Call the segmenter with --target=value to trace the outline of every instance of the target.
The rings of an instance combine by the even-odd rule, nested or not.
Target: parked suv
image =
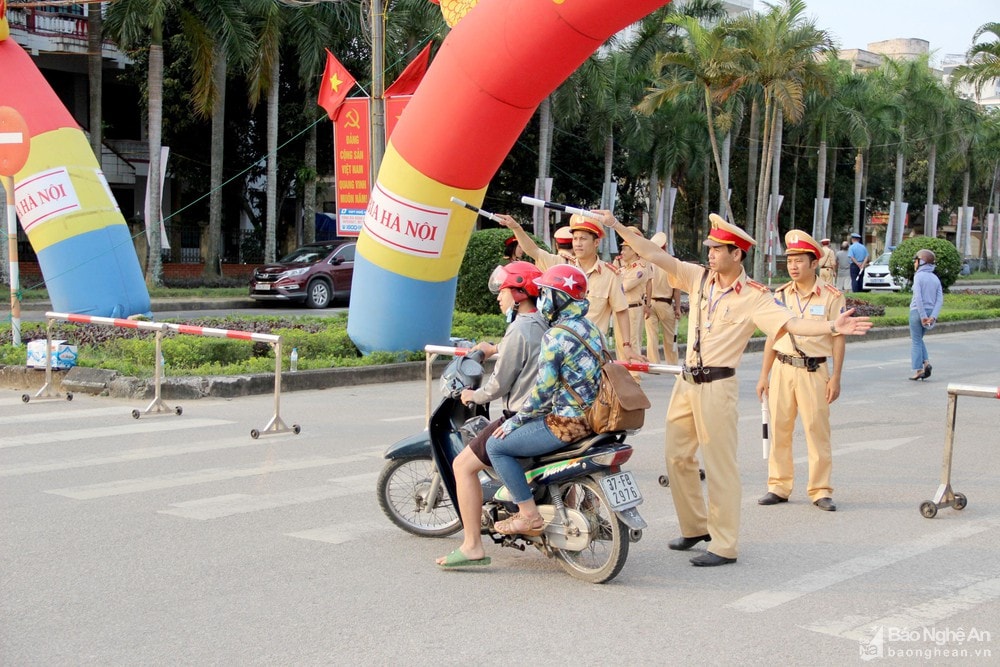
[[[253,299],[263,301],[289,301],[304,302],[309,308],[326,308],[336,299],[349,299],[356,243],[343,240],[335,240],[304,245],[278,261],[255,269],[250,280],[250,295]]]

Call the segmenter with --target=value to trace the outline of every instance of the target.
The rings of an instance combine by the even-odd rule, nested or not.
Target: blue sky
[[[832,33],[840,48],[865,48],[868,43],[893,38],[919,38],[929,41],[931,51],[936,53],[931,59],[939,63],[945,54],[965,52],[971,44],[971,39],[977,28],[988,22],[1000,22],[1000,0],[806,0],[806,15],[817,18],[817,26]],[[761,10],[766,8],[762,0],[755,0],[755,9]]]

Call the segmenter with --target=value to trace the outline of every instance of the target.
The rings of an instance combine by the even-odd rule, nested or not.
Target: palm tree
[[[664,20],[665,24],[677,26],[685,32],[684,51],[658,53],[653,63],[655,78],[647,94],[638,107],[643,113],[649,113],[667,101],[674,99],[692,87],[700,88],[703,94],[708,132],[720,188],[724,194],[726,189],[716,131],[715,107],[723,103],[745,83],[746,79],[740,65],[743,51],[732,44],[726,21],[711,28],[704,27],[695,17],[682,15],[667,15]],[[730,220],[735,220],[728,200],[724,198],[726,214]]]
[[[973,45],[966,54],[967,63],[957,68],[954,73],[957,78],[968,82],[975,87],[977,96],[981,94],[984,85],[996,79],[1000,79],[1000,22],[989,22],[979,27],[972,37]],[[998,39],[982,43],[975,43],[985,34],[990,34]]]
[[[149,249],[146,276],[148,286],[162,285],[160,222],[161,213],[160,162],[163,102],[163,38],[168,17],[175,18],[190,46],[196,72],[209,73],[214,69],[211,63],[212,51],[198,48],[200,35],[212,35],[228,47],[238,39],[233,17],[239,13],[239,0],[117,0],[108,5],[104,27],[107,34],[124,48],[148,48],[147,99],[147,123],[149,156],[147,214],[145,222]],[[196,90],[210,91],[212,78],[209,76],[196,83]]]
[[[805,19],[806,6],[804,0],[786,0],[778,5],[772,5],[766,13],[742,16],[730,28],[745,57],[741,66],[742,78],[760,87],[763,99],[763,134],[760,173],[757,189],[755,220],[758,248],[764,247],[767,228],[765,217],[769,201],[766,197],[781,144],[779,126],[781,122],[797,123],[804,117],[806,92],[814,87],[824,88],[826,81],[818,58],[834,48],[829,33],[817,28],[814,21]],[[764,253],[757,251],[754,256],[753,274],[759,280],[764,274]],[[776,204],[777,191],[769,198]]]

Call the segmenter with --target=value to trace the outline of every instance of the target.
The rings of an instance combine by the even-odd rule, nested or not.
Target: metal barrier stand
[[[957,510],[962,510],[968,505],[966,496],[953,490],[951,484],[951,473],[956,421],[957,401],[959,395],[987,398],[1000,399],[1000,387],[992,387],[976,385],[954,384],[949,384],[947,389],[948,401],[946,420],[946,436],[942,467],[941,481],[933,500],[921,502],[920,511],[925,518],[934,518],[939,508],[952,507]]]
[[[52,352],[52,328],[53,320],[48,318],[46,327],[45,372],[45,381],[43,385],[33,397],[28,394],[22,394],[22,401],[27,404],[32,398],[39,399],[53,399],[62,398],[62,394],[54,390],[52,383],[52,364],[51,360]],[[72,393],[67,392],[65,399],[70,402],[73,397]]]
[[[162,401],[162,340],[164,332],[171,331],[179,334],[216,337],[267,343],[275,350],[275,369],[274,414],[263,430],[253,429],[249,433],[254,440],[261,435],[282,433],[290,431],[297,435],[302,431],[298,423],[288,427],[279,416],[282,362],[281,353],[281,337],[274,335],[187,325],[61,313],[47,312],[47,347],[51,350],[51,332],[53,321],[60,320],[74,323],[106,325],[125,328],[155,331],[154,398],[144,411],[132,410],[131,415],[137,419],[143,414],[171,412],[180,416],[184,410],[179,406],[172,408]],[[46,355],[46,382],[35,397],[60,397],[51,389],[51,351]],[[31,399],[26,393],[21,400],[27,402]],[[73,399],[70,393],[66,399]]]

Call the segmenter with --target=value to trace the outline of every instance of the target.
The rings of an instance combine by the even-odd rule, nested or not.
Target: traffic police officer
[[[604,231],[600,223],[578,214],[572,214],[569,227],[573,235],[574,258],[570,259],[542,250],[531,238],[514,218],[506,215],[499,215],[501,225],[511,229],[524,252],[532,259],[543,272],[556,265],[568,263],[578,267],[586,274],[588,281],[587,298],[590,305],[586,317],[598,327],[602,334],[607,334],[613,313],[615,320],[615,339],[617,358],[622,359],[632,358],[638,361],[643,360],[637,349],[632,348],[632,338],[626,297],[617,270],[610,264],[601,260],[597,253],[599,240],[603,237]]]
[[[688,345],[682,381],[676,381],[667,413],[666,456],[670,486],[682,536],[669,542],[671,550],[688,550],[702,541],[711,542],[710,551],[690,559],[693,565],[707,567],[737,562],[741,493],[741,482],[737,463],[738,383],[734,373],[745,347],[757,327],[776,339],[789,332],[801,336],[828,333],[863,334],[872,326],[868,318],[854,318],[845,312],[833,323],[797,318],[786,308],[775,301],[767,287],[748,279],[741,264],[754,240],[742,230],[711,213],[711,230],[706,241],[709,268],[679,261],[648,240],[637,234],[629,241],[638,254],[666,271],[675,285],[690,295]],[[623,234],[630,233],[609,211],[596,211],[603,216],[603,224]],[[708,488],[707,508],[701,488],[697,450],[701,447]]]
[[[650,263],[649,268],[650,278],[647,285],[645,316],[645,327],[647,343],[646,355],[651,363],[659,364],[659,334],[662,329],[663,337],[664,358],[667,364],[678,365],[678,353],[676,341],[677,324],[681,316],[680,303],[680,290],[672,286],[665,271]],[[663,232],[659,232],[652,237],[651,241],[661,248],[665,249],[668,237]]]
[[[822,255],[819,262],[820,276],[827,284],[834,285],[836,277],[837,263],[836,254],[830,246],[830,239],[826,238],[821,240],[821,249]]]
[[[621,256],[622,260],[621,277],[623,288],[628,305],[631,339],[631,348],[636,351],[640,350],[644,319],[644,308],[646,304],[647,285],[649,281],[649,271],[645,262],[641,260],[629,244],[627,238],[622,240]]]
[[[573,252],[573,233],[568,225],[559,228],[553,235],[557,248],[557,254],[562,257],[568,260],[572,260],[575,256]]]
[[[819,336],[785,336],[777,340],[768,336],[757,390],[758,398],[769,401],[771,447],[768,464],[768,492],[757,501],[761,506],[787,502],[793,488],[794,467],[792,452],[792,439],[796,416],[801,415],[808,451],[808,496],[814,505],[825,511],[835,511],[830,480],[832,463],[830,432],[830,404],[839,398],[841,376],[846,346],[844,336],[829,333]],[[822,255],[822,248],[808,233],[792,229],[785,236],[787,269],[792,280],[776,290],[775,297],[795,314],[807,319],[829,322],[835,320],[845,309],[846,298],[838,289],[816,274],[816,266]],[[832,372],[828,360],[832,356]]]

